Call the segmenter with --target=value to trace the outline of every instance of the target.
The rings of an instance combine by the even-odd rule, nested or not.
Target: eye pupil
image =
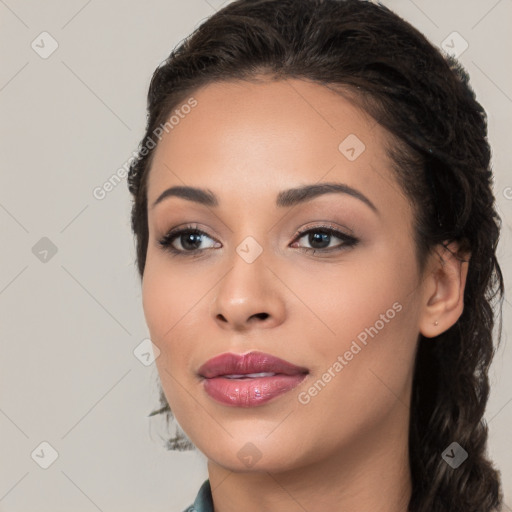
[[[200,246],[201,242],[201,234],[195,233],[189,232],[191,233],[183,234],[181,236],[181,240],[180,240],[184,249],[187,249],[192,250],[196,249]],[[190,242],[191,246],[188,245]]]
[[[311,233],[309,236],[309,243],[314,247],[318,249],[324,248],[328,246],[329,244],[329,240],[328,240],[331,235],[327,233],[326,233],[314,232],[316,233]],[[316,243],[325,244],[327,245],[319,246],[315,246],[314,244]]]

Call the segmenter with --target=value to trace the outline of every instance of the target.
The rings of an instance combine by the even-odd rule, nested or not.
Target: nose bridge
[[[254,236],[246,236],[235,248],[229,259],[229,264],[230,269],[216,288],[215,296],[212,306],[212,316],[218,320],[236,327],[240,327],[255,319],[266,320],[267,325],[282,321],[284,307],[271,272],[267,267],[271,258],[268,249],[264,249],[263,243],[258,242]]]
[[[259,297],[266,294],[265,287],[269,284],[266,278],[265,273],[269,272],[266,266],[268,255],[261,244],[252,236],[248,236],[241,241],[234,249],[229,259],[229,267],[231,269],[220,284],[219,294],[222,294],[223,300],[228,300],[238,303],[247,302],[250,298],[253,303]]]

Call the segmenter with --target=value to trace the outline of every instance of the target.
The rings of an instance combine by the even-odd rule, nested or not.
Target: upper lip
[[[212,358],[202,365],[198,371],[199,375],[205,378],[211,378],[226,375],[243,375],[255,373],[262,373],[266,372],[271,373],[289,375],[308,373],[308,368],[297,366],[289,362],[266,353],[252,351],[246,354],[224,353]]]

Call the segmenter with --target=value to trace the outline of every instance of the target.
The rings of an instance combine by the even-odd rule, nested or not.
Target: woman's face
[[[408,430],[408,406],[421,311],[422,284],[416,263],[412,232],[413,210],[396,182],[385,149],[386,131],[345,99],[318,84],[297,80],[264,83],[216,83],[195,92],[194,108],[183,108],[158,144],[148,179],[148,212],[149,240],[143,283],[143,307],[152,342],[161,350],[156,362],[166,397],[176,418],[193,443],[213,462],[232,470],[287,470],[334,458],[346,461],[378,446],[403,446]],[[249,357],[231,367],[224,360],[205,369],[206,362],[226,352],[240,357],[251,352],[263,353],[288,362],[292,367],[272,366],[269,358]],[[154,205],[163,192],[172,187],[195,187],[216,198],[206,205],[189,192],[186,197],[170,193]],[[328,183],[343,186],[323,193],[282,193],[291,190]],[[167,248],[159,243],[174,228],[193,230],[167,239]]]

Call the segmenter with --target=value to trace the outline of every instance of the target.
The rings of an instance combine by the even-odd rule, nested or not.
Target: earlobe
[[[423,284],[424,293],[419,328],[422,335],[429,338],[435,337],[446,331],[456,323],[462,314],[464,306],[464,293],[469,265],[470,253],[459,254],[457,242],[446,245],[438,245],[432,256],[433,262]]]

